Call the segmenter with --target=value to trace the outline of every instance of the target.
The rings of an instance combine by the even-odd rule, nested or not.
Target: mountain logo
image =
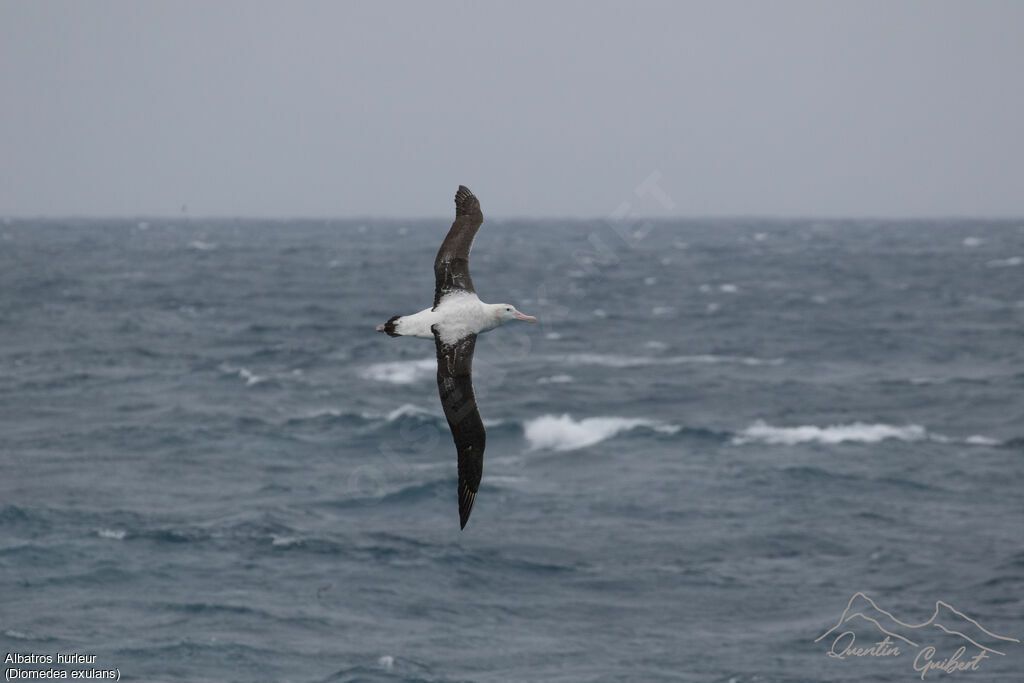
[[[1009,645],[1021,643],[1018,639],[992,632],[973,619],[944,601],[936,601],[932,615],[926,621],[916,624],[903,621],[878,606],[875,601],[862,592],[857,592],[851,597],[836,624],[815,639],[815,644],[831,637],[831,647],[826,653],[829,657],[841,660],[860,657],[899,657],[914,652],[913,667],[923,680],[928,673],[935,671],[950,673],[979,670],[983,661],[992,656],[1005,656]],[[948,641],[960,646],[948,656],[940,657],[935,644],[948,646]],[[857,634],[871,638],[869,646],[857,645]]]

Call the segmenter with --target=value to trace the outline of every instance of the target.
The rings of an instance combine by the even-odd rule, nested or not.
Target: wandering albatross
[[[469,256],[475,236],[483,220],[479,201],[467,187],[460,185],[455,195],[456,217],[436,256],[434,264],[435,290],[433,307],[411,315],[395,316],[375,329],[392,337],[409,336],[434,339],[437,357],[437,381],[441,401],[458,453],[458,488],[460,528],[464,528],[470,515],[481,479],[486,433],[476,403],[471,376],[473,355],[477,336],[512,320],[536,322],[536,318],[522,313],[510,304],[485,304],[476,295],[469,271]]]

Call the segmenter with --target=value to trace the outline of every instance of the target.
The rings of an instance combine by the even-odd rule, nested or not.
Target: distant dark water
[[[487,221],[474,248],[473,276],[483,300],[511,302],[542,322],[508,326],[480,338],[474,375],[488,437],[483,485],[467,530],[459,533],[453,447],[438,403],[430,341],[386,338],[372,330],[389,316],[428,307],[433,290],[431,261],[448,224],[441,222],[9,222],[0,233],[0,653],[86,652],[130,681],[658,681],[919,680],[908,656],[831,660],[815,638],[833,625],[857,590],[906,621],[923,622],[942,599],[995,633],[1024,638],[1024,222],[853,222],[731,221],[658,223],[641,239],[601,223]],[[1012,644],[958,679],[1020,681],[1024,645]],[[955,637],[929,634],[942,653],[957,648]]]

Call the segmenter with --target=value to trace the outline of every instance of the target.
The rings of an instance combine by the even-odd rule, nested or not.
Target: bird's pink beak
[[[536,323],[537,321],[536,317],[532,316],[526,315],[516,310],[514,314],[514,317],[519,320],[525,321],[527,322]]]

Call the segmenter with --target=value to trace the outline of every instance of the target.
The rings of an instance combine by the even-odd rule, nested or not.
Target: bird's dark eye
[[[509,312],[511,312],[512,309],[510,308],[505,309]]]

